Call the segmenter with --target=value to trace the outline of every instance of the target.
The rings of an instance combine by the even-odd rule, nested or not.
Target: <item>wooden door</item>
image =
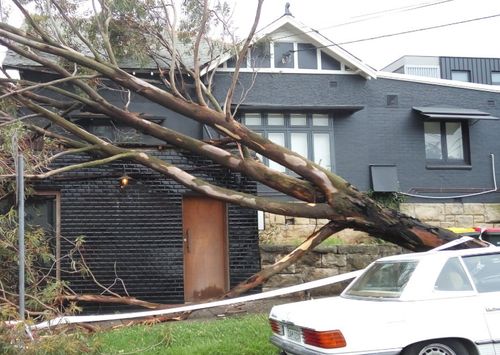
[[[228,290],[228,267],[226,215],[226,207],[224,202],[203,197],[184,197],[183,202],[184,275],[184,297],[186,302],[194,302],[220,296]]]

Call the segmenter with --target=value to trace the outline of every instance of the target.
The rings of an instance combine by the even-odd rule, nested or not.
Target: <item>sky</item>
[[[453,56],[484,57],[500,57],[500,0],[265,0],[260,21],[261,26],[267,24],[284,14],[285,3],[289,1],[291,13],[297,20],[318,31],[336,43],[342,43],[384,35],[489,16],[498,15],[492,18],[408,34],[341,45],[349,52],[376,69],[380,69],[404,55]],[[232,0],[234,11],[234,21],[242,32],[246,31],[250,28],[257,1],[243,0]]]
[[[380,69],[404,55],[453,56],[484,57],[500,57],[500,42],[497,37],[500,32],[500,0],[265,0],[260,21],[261,27],[270,23],[284,14],[286,1],[290,3],[290,10],[297,20],[318,31],[375,69]],[[257,0],[227,0],[232,6],[234,11],[233,20],[241,37],[247,32],[253,21]],[[407,34],[349,44],[349,42],[380,36],[490,16],[499,15],[488,19]],[[19,16],[10,15],[9,22],[20,22]]]

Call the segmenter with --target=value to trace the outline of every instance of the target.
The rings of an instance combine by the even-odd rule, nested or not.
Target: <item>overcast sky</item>
[[[297,20],[318,31],[376,69],[381,69],[405,54],[416,55],[488,57],[500,57],[500,0],[287,0],[291,4],[290,9]],[[255,11],[256,0],[228,0],[234,7],[234,21],[239,28],[241,34],[245,33],[251,25]],[[286,0],[265,0],[260,23],[261,27],[268,24],[284,14]],[[349,44],[342,43],[394,33],[457,22],[494,15],[498,17],[414,33]],[[4,4],[10,0],[3,0]]]
[[[418,55],[486,57],[500,57],[500,0],[288,0],[291,5],[290,10],[297,20],[318,31],[336,43],[341,43],[383,35],[495,15],[499,16],[482,20],[409,34],[362,42],[342,45],[347,50],[376,69],[381,69],[405,54]],[[255,7],[255,1],[247,0],[233,0],[235,13],[234,17],[242,31],[250,27]],[[287,0],[270,0],[265,0],[260,25],[268,24],[283,14]]]

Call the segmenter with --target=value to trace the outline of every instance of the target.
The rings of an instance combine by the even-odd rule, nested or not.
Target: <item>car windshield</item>
[[[345,295],[351,296],[362,297],[389,298],[399,298],[417,265],[418,261],[392,261],[390,262],[376,262],[361,276],[356,280],[350,288],[346,291]]]

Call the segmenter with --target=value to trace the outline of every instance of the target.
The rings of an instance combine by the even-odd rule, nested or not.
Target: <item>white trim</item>
[[[294,66],[294,70],[298,70],[299,69],[298,56],[298,42],[293,42],[293,50]]]
[[[491,92],[496,93],[500,93],[500,87],[495,85],[481,84],[467,82],[463,82],[451,80],[417,76],[405,74],[384,72],[377,72],[377,77],[382,79],[386,79],[403,81],[435,85],[473,90]]]
[[[338,45],[333,45],[333,43],[309,27],[307,27],[290,16],[283,16],[260,31],[253,37],[252,44],[253,44],[282,27],[286,25],[293,27],[296,32],[301,32],[302,35],[311,39],[311,42],[322,49],[325,53],[335,58],[340,62],[346,62],[354,71],[359,70],[359,74],[367,79],[376,78],[377,74],[377,71],[355,57]],[[207,67],[206,67],[201,71],[201,75],[205,74],[209,71],[216,69],[217,67],[216,63],[212,63]],[[271,68],[274,68],[274,62],[273,41],[270,41],[271,61]],[[228,60],[232,55],[228,52],[220,56],[222,60],[218,61],[219,64]]]
[[[274,59],[275,55],[274,50],[274,42],[272,41],[269,42],[270,58],[270,68],[264,68],[267,69],[273,69],[275,68],[274,63],[275,63]]]
[[[172,308],[124,313],[114,314],[92,315],[80,316],[63,316],[55,318],[51,320],[28,326],[30,330],[37,330],[55,327],[59,325],[117,320],[132,319],[165,315],[211,308],[221,306],[225,306],[275,297],[307,290],[314,288],[321,287],[352,279],[363,273],[365,269],[354,271],[321,279],[283,288],[251,295],[199,304],[184,305]],[[6,326],[13,326],[21,322],[19,321],[5,321]]]
[[[322,70],[322,64],[321,53],[321,49],[319,48],[317,48],[317,55],[316,53],[317,59],[317,70]]]
[[[351,75],[361,75],[360,71],[353,71],[331,70],[304,69],[284,68],[241,68],[239,72],[248,72],[252,73],[256,72],[261,73],[272,73],[295,74],[328,74]],[[220,68],[216,70],[219,72],[234,72],[234,68]]]

